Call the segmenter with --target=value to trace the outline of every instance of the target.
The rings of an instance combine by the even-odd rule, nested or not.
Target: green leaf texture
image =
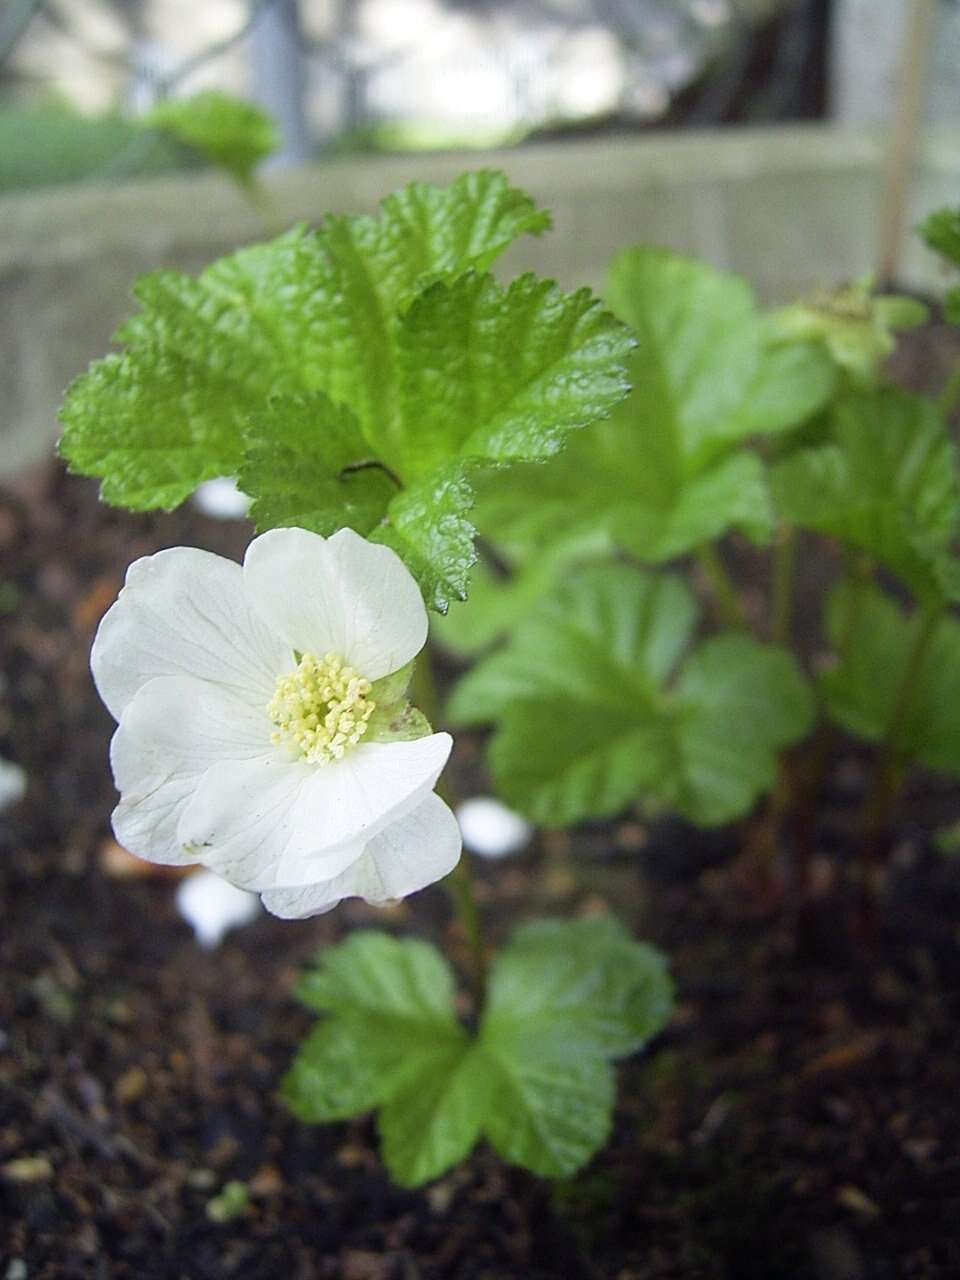
[[[631,249],[617,257],[611,269],[607,294],[613,311],[634,330],[639,344],[628,366],[633,391],[608,422],[572,440],[562,456],[545,467],[524,466],[488,477],[476,516],[479,527],[509,553],[524,559],[555,539],[575,531],[606,531],[616,543],[646,562],[659,563],[683,554],[735,527],[761,543],[770,537],[773,519],[762,459],[742,446],[751,437],[785,431],[814,415],[832,394],[837,376],[821,345],[805,341],[773,346],[748,284],[742,279],[661,249]]]
[[[599,1148],[609,1133],[615,1082],[609,1060],[636,1052],[664,1026],[672,1007],[672,988],[663,957],[651,947],[637,943],[612,919],[543,921],[520,930],[493,962],[488,1003],[475,1037],[470,1036],[454,1017],[452,975],[440,954],[426,944],[365,931],[322,953],[318,965],[301,983],[297,994],[312,1008],[326,1015],[305,1041],[283,1083],[283,1094],[295,1114],[307,1122],[325,1122],[376,1109],[386,1167],[400,1185],[417,1186],[443,1174],[484,1136],[504,1159],[548,1178],[575,1173]]]
[[[873,556],[906,583],[925,602],[955,597],[956,566],[952,551],[960,514],[956,452],[937,407],[923,398],[888,388],[850,395],[836,404],[826,444],[796,450],[773,468],[772,482],[778,510],[787,522],[834,537]]]
[[[527,275],[503,290],[486,268],[518,234],[542,231],[547,218],[497,173],[467,174],[446,190],[415,184],[385,200],[380,217],[330,217],[316,234],[300,229],[220,260],[195,279],[169,271],[141,279],[136,290],[142,309],[116,335],[127,349],[93,365],[70,389],[61,415],[65,428],[60,450],[75,471],[102,476],[104,500],[136,509],[176,506],[205,478],[239,473],[261,529],[296,522],[324,532],[348,524],[395,547],[418,575],[429,603],[442,611],[451,597],[463,597],[473,558],[472,477],[480,468],[551,455],[561,447],[568,432],[608,413],[627,392],[624,361],[633,343],[627,331],[584,290],[569,294]]]
[[[562,827],[583,819],[610,816],[638,800],[654,808],[671,808],[699,825],[713,826],[742,816],[775,780],[777,753],[806,734],[813,718],[810,692],[791,655],[738,634],[721,634],[700,645],[684,658],[698,617],[695,602],[681,579],[610,565],[582,569],[554,594],[542,600],[516,630],[505,648],[480,663],[456,686],[447,712],[455,724],[495,724],[488,757],[497,790],[506,802],[544,826]]]
[[[215,90],[206,90],[185,98],[169,98],[156,103],[139,121],[146,128],[160,129],[199,152],[211,163],[225,170],[241,185],[249,186],[259,163],[278,148],[280,141],[278,129],[271,117],[257,105]]]
[[[899,605],[874,586],[862,585],[842,586],[833,592],[828,607],[828,631],[842,658],[836,667],[820,678],[828,713],[847,731],[870,742],[880,743],[887,733],[910,652],[923,621],[922,613],[906,614]],[[960,777],[960,622],[945,616],[936,626],[920,665],[913,698],[902,725],[902,748],[906,759]]]

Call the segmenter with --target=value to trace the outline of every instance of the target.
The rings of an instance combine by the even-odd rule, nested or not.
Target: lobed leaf
[[[700,825],[715,825],[743,815],[775,778],[777,752],[803,736],[811,726],[812,704],[806,683],[791,655],[738,634],[715,637],[696,649],[676,672],[697,618],[692,596],[679,578],[649,574],[618,565],[583,569],[520,624],[505,648],[478,664],[456,687],[447,712],[455,723],[495,723],[488,759],[503,800],[545,826],[563,826],[585,818],[609,816],[636,800],[673,808]]]
[[[680,555],[737,527],[759,543],[772,536],[773,518],[762,460],[742,447],[748,437],[787,430],[815,414],[834,392],[836,373],[821,345],[801,340],[771,347],[768,329],[744,280],[666,251],[634,248],[616,258],[607,291],[615,313],[633,328],[639,343],[628,367],[633,390],[610,420],[573,439],[562,456],[544,467],[521,466],[489,477],[481,492],[476,523],[508,554],[524,560],[562,536],[602,534],[644,561],[658,563]]]
[[[960,209],[943,208],[931,212],[917,228],[919,233],[930,249],[939,254],[955,266],[960,267]]]
[[[582,291],[565,296],[552,284],[524,277],[504,292],[486,271],[490,263],[519,234],[544,230],[548,218],[498,173],[467,174],[445,190],[416,183],[384,201],[380,217],[330,217],[315,234],[298,228],[272,242],[240,251],[215,263],[196,279],[162,271],[141,279],[135,291],[143,309],[119,330],[125,352],[97,363],[69,389],[63,410],[61,452],[75,471],[102,476],[104,499],[139,509],[176,506],[205,478],[239,472],[260,529],[295,523],[323,532],[346,525],[395,547],[417,574],[429,603],[442,611],[451,597],[464,597],[473,550],[471,474],[481,465],[549,455],[559,449],[567,432],[607,413],[627,392],[623,361],[633,342],[626,330]]]
[[[953,597],[955,572],[952,550],[960,516],[956,453],[937,407],[929,400],[890,388],[848,395],[835,406],[827,443],[798,450],[774,466],[771,483],[779,511],[788,522],[831,536],[869,553],[896,574],[924,601]]]
[[[199,152],[211,163],[224,169],[238,182],[247,186],[252,182],[254,171],[261,161],[278,149],[280,142],[279,132],[273,119],[259,106],[216,90],[206,90],[185,98],[169,98],[159,101],[141,117],[140,122],[146,128],[160,129]]]
[[[384,1160],[396,1182],[415,1187],[442,1174],[485,1136],[504,1159],[547,1177],[571,1175],[596,1152],[609,1131],[615,1083],[608,1059],[635,1052],[663,1027],[672,1009],[672,989],[662,955],[635,941],[615,921],[547,921],[520,930],[493,962],[488,1005],[473,1039],[455,1020],[449,972],[440,955],[427,945],[364,932],[325,952],[300,987],[301,997],[327,1014],[305,1041],[283,1083],[283,1093],[294,1114],[310,1122],[330,1121],[377,1108]]]
[[[877,744],[884,739],[890,724],[907,661],[923,619],[920,613],[907,614],[891,599],[874,586],[844,584],[831,594],[827,615],[829,635],[841,656],[837,666],[822,676],[821,686],[829,714],[848,732]],[[902,743],[906,758],[955,776],[960,776],[960,722],[955,711],[960,702],[960,622],[945,616],[936,626],[917,674],[914,696],[902,725]]]

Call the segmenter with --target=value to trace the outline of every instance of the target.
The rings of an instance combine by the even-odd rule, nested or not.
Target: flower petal
[[[185,676],[163,676],[147,681],[127,705],[111,744],[111,763],[121,800],[112,817],[117,840],[131,852],[154,863],[181,865],[199,861],[197,856],[184,850],[177,838],[177,824],[206,770],[222,759],[263,758],[274,751],[269,741],[270,724],[265,711],[253,709],[221,687]]]
[[[139,689],[123,711],[121,724],[131,745],[138,744],[156,758],[163,758],[171,769],[201,774],[223,759],[248,759],[276,754],[270,739],[273,727],[264,705],[252,706],[222,686],[187,676],[162,676],[150,680]]]
[[[91,654],[91,665],[98,692],[117,720],[138,689],[154,676],[186,674],[222,685],[249,702],[265,706],[274,691],[277,676],[293,667],[292,650],[246,603],[241,566],[229,560],[195,548],[175,547],[135,561],[128,570],[124,589],[100,623]]]
[[[386,826],[414,808],[433,787],[453,745],[449,734],[437,734],[411,742],[360,745],[338,762],[318,766],[278,759],[219,762],[206,772],[180,821],[177,837],[196,859],[243,888],[293,887],[331,879],[358,857],[368,841]]]
[[[111,744],[111,763],[121,800],[112,813],[112,825],[117,841],[131,853],[148,861],[164,865],[187,865],[198,861],[197,857],[184,851],[177,837],[177,824],[199,781],[199,775],[192,769],[179,771],[169,766],[169,761],[133,740],[121,724],[114,735]]]
[[[345,897],[358,896],[376,905],[407,896],[441,879],[453,869],[460,857],[461,843],[459,828],[453,813],[439,796],[431,794],[417,808],[386,828],[369,842],[360,858],[332,880],[303,888],[266,890],[262,895],[264,906],[275,915],[285,918],[304,918],[332,909]]]
[[[272,529],[249,544],[244,563],[244,583],[251,603],[292,648],[319,656],[334,652],[366,678],[374,681],[402,667],[420,651],[426,640],[428,624],[425,606],[417,584],[399,557],[391,549],[369,542],[347,528],[327,539],[299,528]]]

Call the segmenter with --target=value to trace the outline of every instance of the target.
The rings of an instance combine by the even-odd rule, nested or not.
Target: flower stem
[[[715,599],[719,616],[724,625],[732,628],[743,629],[747,627],[747,621],[735,587],[714,545],[706,542],[695,551],[697,561],[709,583]]]
[[[884,832],[890,827],[890,819],[904,780],[906,768],[905,738],[923,664],[943,613],[943,608],[926,608],[908,653],[882,743],[873,783],[863,807],[863,836],[860,847],[860,913],[857,928],[861,938],[871,939],[877,924],[874,886]]]
[[[472,870],[466,853],[462,853],[458,864],[442,881],[450,897],[469,946],[473,992],[476,1014],[481,1013],[486,1000],[487,972],[486,949],[482,922],[475,891]],[[412,679],[411,697],[413,702],[436,729],[440,713],[440,706],[429,646],[417,658]],[[446,779],[441,779],[434,790],[451,808],[455,808],[455,798],[452,787]]]
[[[789,525],[781,524],[777,534],[773,555],[772,568],[770,629],[773,642],[780,645],[789,645],[792,624],[794,572],[797,548],[797,531]]]
[[[862,823],[863,831],[862,862],[865,883],[869,871],[875,863],[878,844],[889,823],[893,806],[902,786],[905,767],[905,736],[925,658],[943,613],[942,606],[924,610],[907,655],[882,743],[873,782],[864,805]]]
[[[953,411],[960,398],[960,366],[952,372],[938,398],[938,407],[945,418]]]

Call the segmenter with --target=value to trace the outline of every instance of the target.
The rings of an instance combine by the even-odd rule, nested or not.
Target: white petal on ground
[[[25,770],[16,763],[0,758],[0,812],[17,803],[22,799],[26,792],[27,778]]]
[[[320,766],[277,759],[221,762],[205,772],[179,823],[176,840],[190,850],[192,857],[246,888],[294,887],[333,878],[358,857],[369,840],[394,821],[413,810],[433,788],[452,748],[449,734],[435,734],[415,741],[359,745],[341,760]]]
[[[461,847],[460,831],[454,815],[440,797],[432,793],[413,811],[386,828],[369,842],[361,857],[331,881],[301,888],[268,890],[263,893],[263,903],[273,914],[285,918],[302,918],[330,910],[346,897],[360,897],[376,905],[407,896],[441,879],[453,869],[460,857]]]
[[[463,837],[464,846],[473,853],[487,858],[500,858],[519,852],[529,843],[533,832],[532,826],[522,817],[492,797],[474,797],[464,802],[458,807],[456,814]]]
[[[192,495],[191,502],[198,511],[211,518],[225,520],[245,518],[249,512],[250,498],[239,489],[233,479],[225,477],[204,481]]]
[[[243,570],[236,563],[196,548],[176,547],[139,560],[130,565],[122,593],[101,621],[91,655],[91,665],[97,688],[110,713],[117,719],[140,687],[157,675],[189,675],[225,686],[252,704],[266,706],[275,691],[277,677],[294,666],[290,648],[248,606],[243,589]]]
[[[244,561],[244,584],[250,601],[293,648],[320,657],[333,652],[367,678],[374,681],[403,667],[420,651],[426,640],[428,624],[426,609],[415,580],[398,556],[388,548],[371,543],[347,528],[327,539],[302,529],[274,529],[251,542]]]
[[[260,900],[256,895],[239,889],[210,871],[200,870],[181,881],[176,894],[177,905],[181,916],[191,925],[201,946],[210,949],[217,947],[227,932],[252,922],[261,912]]]

